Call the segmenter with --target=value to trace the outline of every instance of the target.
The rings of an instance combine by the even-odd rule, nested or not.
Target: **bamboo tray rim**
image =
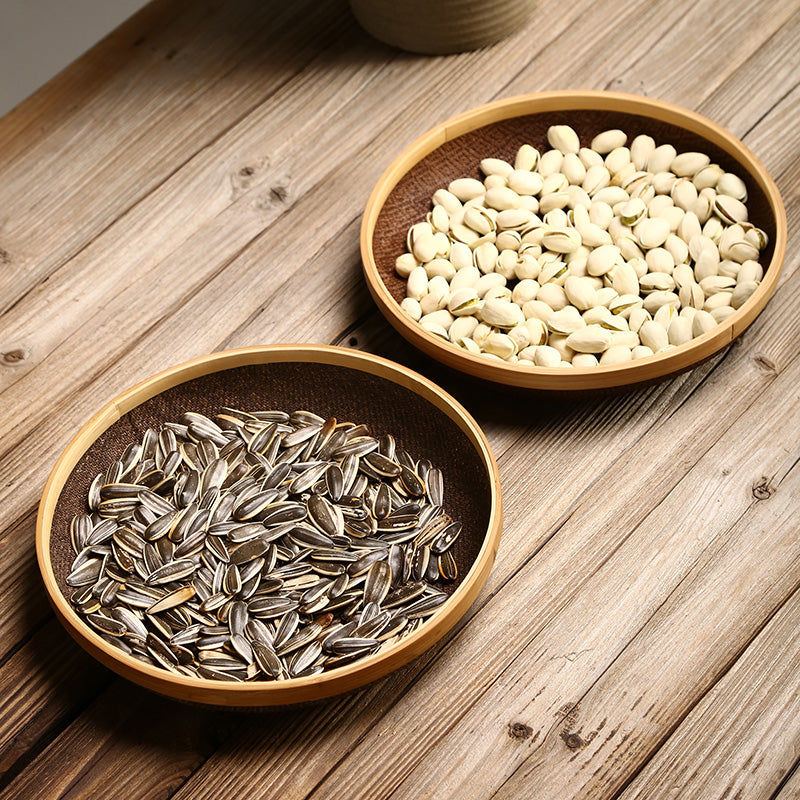
[[[721,126],[701,114],[665,101],[627,93],[596,90],[564,90],[517,95],[478,106],[454,116],[425,132],[396,156],[379,178],[367,201],[360,230],[360,245],[363,273],[372,297],[392,326],[417,348],[453,368],[507,385],[550,390],[585,390],[641,384],[688,369],[722,349],[743,332],[761,311],[777,286],[787,246],[787,217],[777,185],[756,155],[740,140]],[[376,225],[385,201],[409,169],[446,142],[489,124],[520,116],[570,110],[603,110],[642,116],[677,126],[708,140],[735,160],[758,185],[765,195],[775,221],[775,233],[772,260],[764,267],[764,277],[751,297],[725,321],[707,333],[669,351],[633,361],[610,365],[571,368],[523,366],[487,359],[443,342],[407,317],[384,284],[375,260],[372,245]]]
[[[315,700],[357,688],[393,671],[427,650],[462,617],[484,584],[498,550],[502,524],[502,508],[498,468],[485,435],[476,421],[458,401],[432,381],[402,365],[376,355],[338,346],[283,343],[239,348],[201,356],[166,369],[138,383],[106,403],[83,424],[57,460],[45,484],[37,515],[35,541],[38,565],[51,606],[72,637],[104,665],[147,688],[178,698],[206,704],[272,706]],[[110,645],[79,617],[56,584],[50,553],[51,529],[54,512],[67,478],[98,436],[131,410],[164,391],[191,380],[238,367],[285,362],[326,364],[358,370],[393,382],[416,393],[449,417],[465,435],[479,456],[482,470],[487,473],[489,494],[489,520],[478,553],[462,581],[447,601],[412,634],[381,652],[316,675],[282,681],[226,682],[180,675],[143,663]]]

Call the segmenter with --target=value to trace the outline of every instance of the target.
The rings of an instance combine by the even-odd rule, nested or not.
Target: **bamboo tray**
[[[402,152],[383,173],[368,200],[361,226],[361,251],[364,273],[370,291],[381,312],[400,334],[426,354],[455,369],[499,383],[542,390],[592,390],[649,383],[689,369],[723,349],[754,320],[776,288],[785,254],[787,233],[786,214],[775,183],[757,157],[735,137],[706,118],[685,109],[661,101],[620,93],[589,91],[565,91],[526,95],[497,101],[465,112],[431,129]],[[725,169],[739,174],[747,183],[749,219],[769,235],[769,245],[760,255],[766,274],[756,291],[737,312],[710,332],[668,352],[624,364],[570,369],[516,366],[484,358],[442,341],[413,322],[398,306],[405,295],[405,282],[394,271],[395,258],[405,250],[405,236],[410,225],[425,218],[433,192],[458,176],[482,177],[477,166],[482,157],[493,156],[512,160],[519,146],[526,142],[543,151],[550,148],[545,138],[548,126],[569,123],[578,133],[585,147],[594,135],[609,128],[622,128],[630,139],[641,133],[652,135],[657,144],[670,143],[680,150],[700,150]]]
[[[239,349],[205,356],[167,370],[133,387],[105,405],[83,426],[61,456],[48,479],[39,508],[36,531],[37,558],[47,593],[60,622],[81,646],[110,669],[147,688],[182,700],[229,706],[271,706],[311,701],[360,687],[411,661],[448,632],[470,606],[487,578],[499,544],[502,517],[498,471],[487,442],[476,422],[454,399],[425,378],[388,360],[357,351],[325,346],[277,345]],[[459,574],[450,598],[419,629],[392,647],[352,663],[314,676],[283,681],[238,683],[187,677],[142,663],[106,642],[77,615],[66,598],[70,590],[64,581],[73,558],[69,537],[70,518],[85,507],[86,490],[93,476],[120,455],[126,444],[140,438],[148,426],[179,417],[184,409],[214,414],[223,404],[245,408],[305,408],[327,416],[367,423],[374,433],[393,433],[399,444],[418,457],[427,457],[444,471],[445,510],[465,525],[453,551]]]

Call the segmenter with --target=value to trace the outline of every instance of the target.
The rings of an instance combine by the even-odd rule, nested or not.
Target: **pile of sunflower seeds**
[[[149,430],[90,484],[87,512],[74,516],[69,531],[76,558],[67,577],[73,606],[103,639],[139,660],[182,675],[230,681],[279,680],[313,675],[374,653],[409,635],[449,597],[436,583],[457,579],[456,564],[450,549],[463,527],[443,512],[443,474],[427,460],[415,460],[388,435],[373,437],[365,425],[326,419],[308,411],[242,411],[225,407],[214,419],[186,411],[180,421]]]

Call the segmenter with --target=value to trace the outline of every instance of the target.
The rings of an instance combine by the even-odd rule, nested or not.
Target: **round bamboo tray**
[[[498,470],[487,442],[476,422],[454,399],[425,378],[397,364],[363,352],[327,346],[279,345],[239,349],[205,356],[164,371],[126,391],[100,409],[75,436],[58,461],[48,479],[39,508],[36,532],[37,557],[47,593],[60,622],[81,646],[111,670],[147,688],[186,701],[231,706],[273,706],[311,701],[354,689],[383,676],[414,659],[447,633],[471,605],[487,578],[499,544],[502,517]],[[375,434],[392,433],[411,454],[429,459],[444,471],[445,510],[465,525],[453,549],[459,575],[449,599],[416,632],[384,651],[316,676],[282,681],[239,683],[185,677],[141,662],[107,643],[76,614],[67,599],[70,591],[64,580],[74,556],[69,539],[69,522],[74,514],[86,509],[86,491],[93,476],[120,455],[127,443],[140,439],[147,427],[178,418],[184,409],[214,414],[223,405],[254,408],[308,409],[323,415],[367,423]]]
[[[754,320],[776,288],[785,254],[787,234],[786,214],[775,183],[755,155],[731,134],[699,114],[661,101],[619,93],[588,91],[561,91],[521,96],[497,101],[468,111],[430,130],[402,152],[382,174],[368,201],[361,225],[361,255],[368,288],[381,311],[400,334],[426,354],[455,369],[499,383],[541,390],[593,390],[650,383],[689,369],[723,349]],[[526,142],[543,151],[550,148],[545,138],[548,126],[569,123],[579,134],[582,146],[587,146],[594,135],[609,128],[622,128],[630,139],[641,133],[652,135],[657,144],[671,143],[679,150],[702,150],[724,169],[738,173],[747,182],[749,219],[769,235],[769,246],[760,254],[766,275],[750,299],[726,321],[704,335],[670,351],[625,364],[567,369],[519,366],[487,359],[449,344],[418,326],[398,306],[405,295],[405,281],[394,273],[395,258],[404,252],[407,228],[426,217],[434,191],[459,176],[481,177],[477,164],[488,155],[512,160],[519,146]]]

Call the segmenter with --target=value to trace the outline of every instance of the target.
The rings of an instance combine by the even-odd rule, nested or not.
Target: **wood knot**
[[[243,167],[239,171],[239,175],[243,177],[248,177],[252,176],[255,172],[255,168],[248,165]]]
[[[531,727],[520,722],[508,723],[508,736],[513,739],[523,740],[529,738],[533,732]]]
[[[288,196],[288,192],[285,186],[279,185],[270,188],[270,197],[273,202],[285,202]]]
[[[759,480],[755,481],[752,487],[752,495],[758,500],[766,500],[770,498],[774,492],[774,490],[770,485],[769,477],[762,476]]]
[[[16,365],[23,361],[28,357],[28,353],[23,348],[16,348],[11,350],[0,353],[0,358],[2,359],[2,363],[6,365]]]
[[[575,750],[582,748],[587,744],[578,733],[570,733],[564,730],[561,734],[562,739],[568,748]]]
[[[0,248],[0,264],[6,265],[11,263],[11,257],[7,250],[1,247]]]
[[[766,372],[777,373],[778,371],[777,365],[763,353],[757,353],[752,356],[755,364]]]

